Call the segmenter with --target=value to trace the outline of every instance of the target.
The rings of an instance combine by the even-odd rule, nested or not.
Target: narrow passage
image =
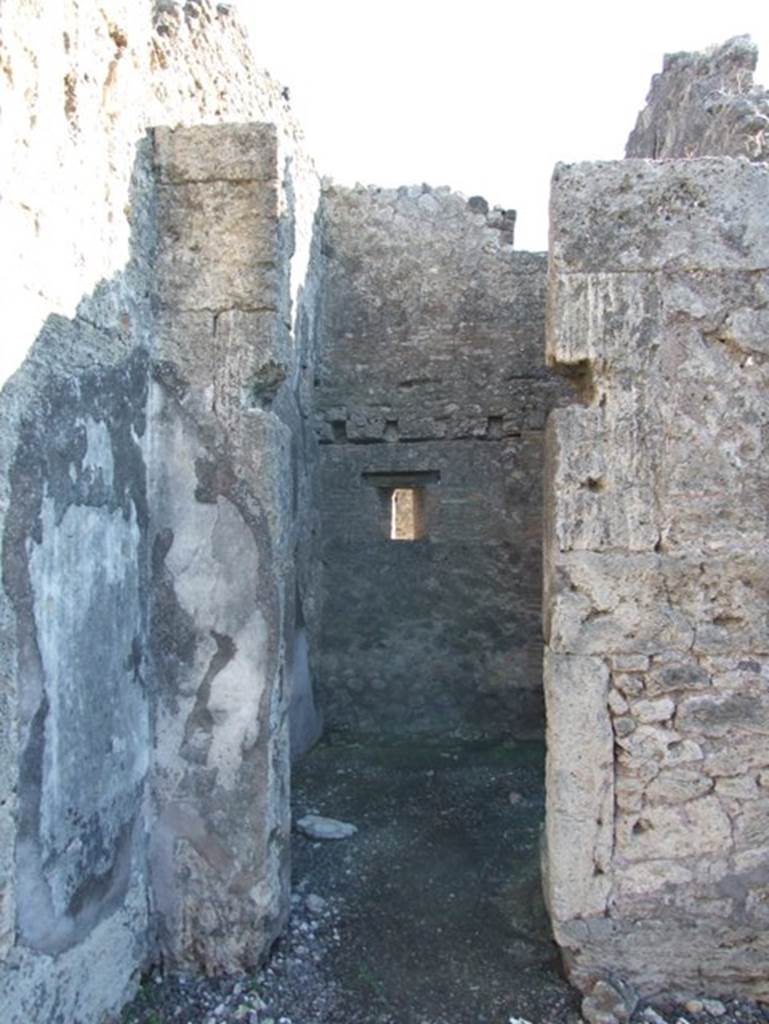
[[[251,977],[206,979],[159,971],[146,978],[137,999],[124,1012],[122,1024],[506,1024],[520,1020],[536,1024],[578,1024],[579,997],[562,979],[542,899],[539,870],[539,834],[544,815],[544,745],[537,741],[491,743],[414,739],[387,742],[348,738],[344,742],[324,740],[296,766],[293,775],[293,821],[312,812],[356,825],[358,832],[345,840],[312,841],[295,830],[292,838],[293,890],[291,924],[262,971]]]
[[[317,842],[295,833],[293,844],[294,905],[300,922],[309,907],[313,912],[305,924],[322,949],[302,983],[301,961],[287,948],[269,985],[282,991],[281,1010],[295,1024],[507,1024],[511,1017],[537,1022],[578,1020],[576,995],[562,981],[541,895],[539,871],[539,834],[543,815],[543,744],[531,741],[490,744],[409,739],[390,743],[364,741],[321,744],[297,766],[294,776],[294,819],[312,812],[354,823],[360,831],[348,840]],[[296,944],[296,923],[289,945]]]

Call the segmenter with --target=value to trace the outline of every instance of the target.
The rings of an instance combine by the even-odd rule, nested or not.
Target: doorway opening
[[[319,701],[327,720],[322,741],[293,767],[293,820],[319,815],[339,824],[340,840],[323,842],[294,829],[292,864],[297,924],[286,940],[287,961],[304,945],[302,923],[309,925],[320,896],[323,927],[339,929],[340,941],[317,951],[332,978],[335,1003],[328,1020],[457,1024],[514,1019],[562,1021],[578,1006],[562,976],[541,891],[538,847],[544,812],[544,743],[541,700],[541,434],[511,436],[496,432],[482,440],[328,445],[322,449],[323,624],[317,653]],[[316,976],[288,1006],[291,1018],[312,1019],[312,999],[321,999],[322,982]]]

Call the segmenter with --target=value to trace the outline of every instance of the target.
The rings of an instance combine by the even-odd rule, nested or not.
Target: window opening
[[[392,490],[390,496],[391,509],[390,530],[390,540],[411,541],[422,539],[425,535],[424,492],[422,488],[401,487]]]
[[[427,486],[440,483],[440,471],[389,472],[370,471],[362,473],[363,481],[377,488],[383,510],[387,511],[387,522],[381,524],[382,532],[392,541],[417,541],[427,538],[428,508],[433,508],[435,500],[428,502]]]

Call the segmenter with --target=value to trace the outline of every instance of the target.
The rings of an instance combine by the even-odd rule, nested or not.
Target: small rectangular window
[[[440,482],[440,473],[436,471],[419,471],[392,473],[371,471],[362,473],[364,481],[376,487],[380,495],[381,503],[387,514],[387,535],[390,540],[399,541],[414,541],[426,539],[428,533],[427,524],[428,512],[427,487]]]
[[[410,541],[422,539],[425,535],[424,496],[423,488],[402,487],[393,489],[390,496],[391,506],[391,518],[390,539],[395,540]]]

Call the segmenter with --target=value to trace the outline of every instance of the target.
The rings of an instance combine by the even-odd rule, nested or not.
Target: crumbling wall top
[[[639,115],[626,147],[626,157],[675,158],[690,158],[706,156],[743,156],[753,160],[769,160],[769,92],[752,82],[759,51],[748,35],[741,35],[702,52],[681,52],[665,55],[662,72],[653,77],[646,105]]]
[[[480,195],[468,197],[445,186],[433,187],[425,183],[391,188],[358,184],[353,187],[341,186],[325,178],[323,191],[328,218],[333,222],[363,214],[372,231],[386,230],[379,242],[386,242],[389,238],[396,249],[402,244],[401,237],[404,232],[416,235],[435,232],[435,221],[441,221],[446,234],[473,233],[476,244],[513,253],[516,211],[491,205]],[[358,239],[367,245],[363,236]]]

